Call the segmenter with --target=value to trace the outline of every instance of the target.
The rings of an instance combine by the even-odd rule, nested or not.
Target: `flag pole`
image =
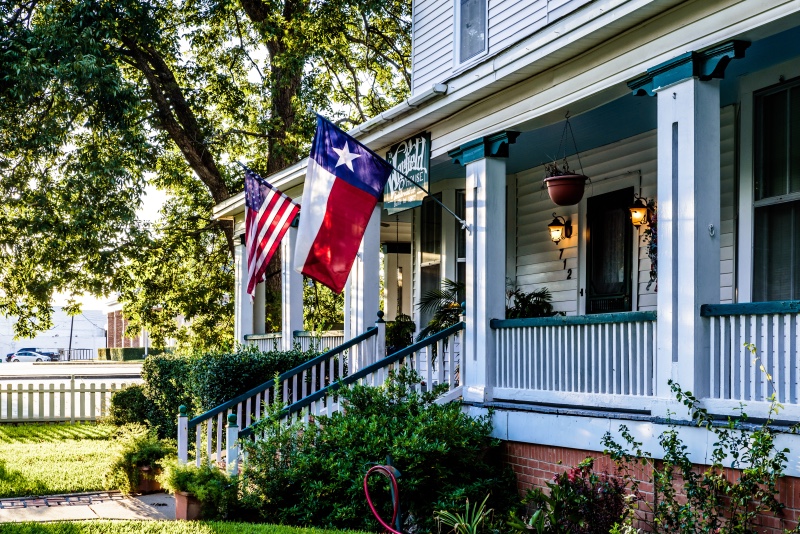
[[[458,216],[449,208],[437,198],[429,193],[430,192],[392,165],[389,164],[394,171],[421,190],[429,197],[443,208],[449,213],[458,221],[460,222],[462,229],[464,229],[471,234],[471,226],[463,219]]]
[[[438,199],[430,194],[430,192],[409,177],[404,173],[400,171],[393,165],[362,143],[345,132],[343,133],[352,139],[365,149],[376,157],[384,161],[397,173],[425,193],[429,197],[443,208],[455,218],[461,225],[461,227],[471,234],[471,226],[463,219],[459,217],[449,208]],[[322,114],[315,112],[310,107],[307,109],[334,125],[337,129],[341,129],[326,118]]]

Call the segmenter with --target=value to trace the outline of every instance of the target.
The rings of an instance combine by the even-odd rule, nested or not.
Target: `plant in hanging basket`
[[[545,177],[543,183],[547,188],[549,196],[554,203],[561,206],[567,206],[577,204],[582,198],[584,191],[586,181],[590,179],[583,174],[579,174],[571,170],[565,156],[560,164],[556,161],[545,164]]]

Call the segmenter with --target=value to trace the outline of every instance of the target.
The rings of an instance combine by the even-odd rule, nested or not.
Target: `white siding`
[[[720,297],[721,303],[732,303],[734,299],[735,275],[735,253],[734,244],[736,240],[735,231],[735,207],[737,200],[735,196],[736,187],[734,182],[735,172],[735,151],[736,125],[735,106],[731,105],[722,109],[721,116],[721,197],[720,226],[721,262],[720,266],[721,278],[721,290]]]
[[[447,79],[460,65],[455,64],[455,42],[458,36],[455,30],[456,10],[459,0],[413,0],[413,47],[412,92],[417,93]],[[539,31],[546,26],[570,14],[592,0],[488,0],[487,40],[489,56],[500,51]]]
[[[412,92],[417,92],[428,88],[442,79],[452,71],[453,60],[454,28],[454,0],[414,0],[413,9],[413,69]]]
[[[541,186],[543,167],[536,168],[517,174],[517,207],[516,272],[509,275],[516,277],[516,284],[525,292],[546,287],[551,291],[555,310],[572,315],[579,312],[579,286],[581,261],[578,256],[578,238],[585,229],[580,227],[579,217],[585,208],[579,210],[579,206],[560,207],[553,204]],[[638,189],[638,171],[642,172],[642,195],[649,198],[656,197],[656,131],[654,130],[581,154],[584,172],[594,180],[594,185],[588,186],[582,205],[587,197],[633,186]],[[720,282],[722,302],[731,302],[734,284],[734,186],[734,114],[732,106],[723,109],[721,115],[721,278]],[[650,262],[645,246],[644,227],[639,230],[637,310],[656,310],[656,283],[648,290]],[[552,219],[553,212],[572,220],[573,236],[557,245],[550,241],[546,226]],[[572,269],[572,276],[568,279],[568,269]],[[574,158],[570,158],[574,166],[578,166]]]

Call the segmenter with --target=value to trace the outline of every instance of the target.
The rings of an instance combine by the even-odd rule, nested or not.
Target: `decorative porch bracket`
[[[725,69],[733,59],[739,59],[745,57],[745,50],[752,44],[747,41],[733,40],[699,51],[691,51],[648,69],[645,74],[627,83],[635,96],[655,96],[658,89],[663,88],[691,77],[695,77],[702,81],[724,78]]]
[[[475,161],[488,157],[505,158],[509,157],[509,146],[515,142],[520,133],[515,131],[505,131],[478,138],[462,145],[459,148],[448,151],[448,155],[452,158],[454,163],[464,166]]]

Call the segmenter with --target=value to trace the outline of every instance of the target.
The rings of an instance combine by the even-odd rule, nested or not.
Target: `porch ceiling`
[[[579,152],[587,151],[637,135],[656,128],[657,98],[635,96],[628,94],[570,119]],[[726,106],[738,101],[738,80],[743,75],[796,58],[800,59],[800,27],[795,27],[766,38],[754,40],[743,59],[731,62],[721,83],[721,105]],[[563,121],[536,129],[526,130],[524,124],[517,128],[523,132],[511,147],[507,165],[508,173],[513,174],[541,165],[561,155],[558,149],[563,127]],[[432,182],[465,177],[465,168],[455,164],[444,154],[430,161]],[[566,155],[573,155],[574,151],[570,139]],[[747,34],[740,37],[747,40]]]

